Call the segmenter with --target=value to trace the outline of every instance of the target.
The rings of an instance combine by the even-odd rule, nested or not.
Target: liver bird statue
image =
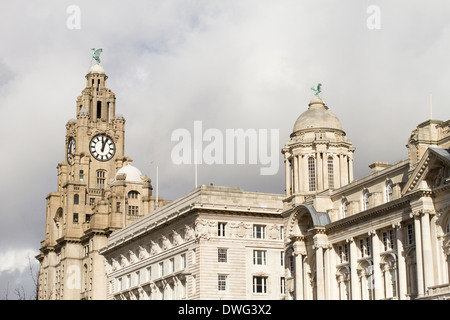
[[[318,83],[318,85],[314,87],[311,88],[311,90],[313,90],[315,95],[318,96],[319,93],[321,93],[321,88],[322,84],[320,83]]]
[[[103,50],[101,48],[97,49],[93,48],[91,50],[93,51],[92,55],[93,59],[95,59],[97,63],[100,63],[100,54],[101,54]]]

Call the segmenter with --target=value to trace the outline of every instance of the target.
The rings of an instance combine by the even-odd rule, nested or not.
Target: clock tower
[[[66,125],[65,150],[65,159],[57,165],[58,184],[56,192],[51,192],[47,196],[45,240],[41,242],[40,253],[37,258],[40,262],[38,299],[106,299],[106,277],[103,257],[97,251],[106,246],[108,237],[110,233],[125,226],[155,209],[155,202],[164,205],[164,201],[152,196],[151,180],[130,164],[132,160],[124,155],[125,123],[124,117],[116,113],[116,96],[106,85],[107,77],[104,70],[99,64],[94,64],[86,76],[86,85],[76,102],[76,119],[69,120]]]

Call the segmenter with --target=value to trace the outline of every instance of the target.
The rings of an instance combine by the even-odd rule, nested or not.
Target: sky
[[[37,272],[37,256],[45,231],[46,196],[57,189],[57,165],[65,158],[65,124],[76,116],[76,100],[85,86],[85,76],[92,64],[91,48],[102,48],[101,64],[108,76],[107,86],[116,94],[116,111],[126,118],[125,154],[134,160],[133,165],[151,178],[155,191],[157,167],[159,196],[172,201],[195,189],[195,168],[193,164],[175,164],[171,153],[177,144],[171,136],[182,128],[194,135],[194,124],[200,122],[203,132],[212,129],[224,135],[230,129],[277,131],[279,140],[271,142],[271,147],[277,147],[279,169],[271,175],[261,175],[262,159],[255,164],[198,164],[197,183],[239,187],[248,191],[284,193],[284,170],[281,149],[289,138],[295,121],[307,108],[313,96],[312,86],[322,82],[321,97],[341,122],[344,130],[355,148],[354,163],[355,178],[359,179],[370,173],[369,165],[376,161],[395,163],[408,157],[406,145],[411,132],[418,124],[430,119],[449,120],[450,84],[450,2],[434,0],[432,5],[424,1],[330,0],[312,1],[232,0],[60,1],[0,1],[0,149],[1,187],[0,262],[0,298],[14,299],[15,288],[23,288],[28,298],[34,293],[30,267]]]

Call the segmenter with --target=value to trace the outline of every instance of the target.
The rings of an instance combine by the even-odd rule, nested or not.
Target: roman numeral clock
[[[114,155],[116,150],[114,142],[111,137],[105,134],[98,134],[92,138],[89,145],[90,153],[96,160],[101,161],[107,161],[111,159]]]

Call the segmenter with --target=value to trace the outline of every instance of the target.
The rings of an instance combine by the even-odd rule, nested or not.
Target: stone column
[[[306,246],[304,242],[304,237],[297,237],[296,241],[293,246],[294,247],[295,271],[295,300],[304,300],[304,287],[303,280],[304,276],[303,265],[303,255],[306,255]]]
[[[336,254],[332,245],[329,245],[327,252],[328,252],[329,262],[329,278],[330,282],[328,287],[329,287],[330,292],[329,297],[329,299],[335,300],[339,300],[338,284],[336,274]]]
[[[293,178],[294,176],[293,183],[293,194],[295,194],[299,192],[299,171],[298,162],[298,158],[295,154],[293,157],[294,169]]]
[[[303,159],[302,155],[298,155],[298,162],[299,170],[298,168],[299,173],[298,177],[299,183],[299,190],[297,191],[301,192],[305,190],[305,185],[303,181],[304,176],[303,171],[303,169],[302,169],[304,165],[303,163]]]
[[[351,283],[351,296],[352,300],[361,300],[359,281],[358,282],[357,263],[357,249],[356,244],[353,238],[349,239],[350,245],[350,255]]]
[[[374,299],[379,300],[377,299],[382,299],[382,292],[383,294],[382,285],[381,273],[380,262],[380,242],[378,234],[375,229],[374,231],[370,232],[372,233],[372,245],[373,265],[374,287]]]
[[[339,175],[340,187],[344,186],[345,185],[344,174],[345,169],[344,162],[344,156],[345,155],[341,154],[339,156]]]
[[[286,195],[289,196],[291,195],[290,190],[290,172],[289,161],[286,155],[285,162],[285,181]]]
[[[417,285],[418,295],[421,296],[424,294],[423,268],[422,251],[422,241],[420,221],[420,215],[421,214],[417,213],[413,215],[414,219],[415,236],[416,254],[417,279]]]
[[[324,190],[328,189],[329,188],[328,167],[328,154],[326,153],[324,154],[323,165],[323,176]]]
[[[425,263],[423,264],[424,278],[424,291],[426,291],[429,287],[434,285],[434,267],[433,260],[431,243],[430,224],[430,214],[423,212],[421,216],[422,236],[422,242],[423,260]]]
[[[350,183],[354,180],[353,173],[353,160],[350,156],[349,158],[349,163],[348,161],[349,169],[348,167],[349,173],[349,183]]]
[[[323,190],[323,183],[322,170],[323,170],[321,154],[322,153],[318,152],[316,154],[316,176],[317,178],[316,185],[317,183],[316,190]]]
[[[397,271],[398,277],[398,296],[400,300],[404,300],[408,298],[406,296],[407,292],[406,263],[404,253],[403,242],[404,238],[403,229],[399,222],[396,226],[396,240],[397,256],[398,262],[397,260],[398,273]]]
[[[323,249],[321,246],[317,247],[316,248],[316,279],[317,299],[320,300],[324,300],[325,296],[324,276],[323,253]]]

